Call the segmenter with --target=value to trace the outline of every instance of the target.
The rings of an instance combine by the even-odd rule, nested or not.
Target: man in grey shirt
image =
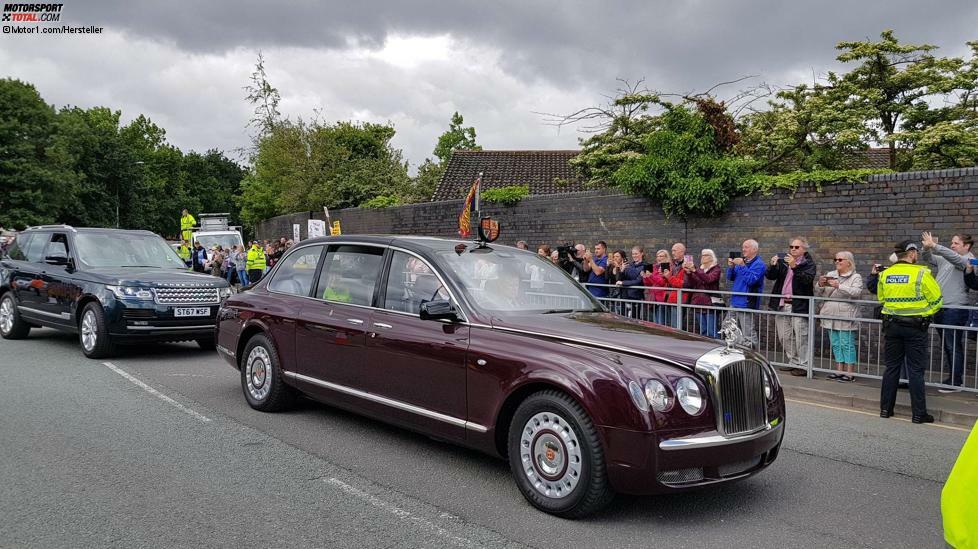
[[[944,306],[935,316],[934,323],[952,326],[966,326],[968,319],[968,311],[959,307],[969,305],[968,290],[964,280],[964,273],[973,257],[971,250],[973,243],[971,235],[961,234],[954,235],[949,248],[938,244],[938,239],[929,232],[923,232],[922,237],[923,251],[922,260],[936,267],[935,277],[941,289],[944,300]],[[944,355],[943,369],[947,368],[948,374],[942,383],[958,387],[963,386],[963,379],[967,337],[964,330],[944,328],[937,330],[941,336]],[[938,390],[944,394],[961,390],[957,388],[946,388]]]

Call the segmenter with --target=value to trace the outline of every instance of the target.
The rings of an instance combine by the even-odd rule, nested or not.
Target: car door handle
[[[355,325],[361,325],[365,322],[363,320],[357,319],[347,319],[348,322]]]
[[[375,323],[377,322],[373,323],[373,326],[379,328],[389,329],[393,328],[393,326],[389,324],[383,323]]]

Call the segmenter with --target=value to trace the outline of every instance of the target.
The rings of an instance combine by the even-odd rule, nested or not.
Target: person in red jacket
[[[719,290],[719,284],[721,273],[717,258],[713,250],[704,248],[701,253],[701,262],[699,268],[695,268],[692,262],[685,262],[683,268],[686,273],[684,283],[686,288],[697,290]],[[716,339],[717,335],[717,311],[707,308],[722,306],[723,301],[718,294],[703,292],[693,292],[690,296],[691,305],[704,308],[695,310],[699,334]]]
[[[667,291],[659,288],[665,288],[669,286],[667,278],[663,273],[668,273],[668,270],[663,271],[660,266],[670,263],[669,252],[666,250],[658,250],[656,254],[654,263],[647,265],[647,269],[643,274],[643,285],[647,287],[652,287],[657,288],[646,290],[645,295],[645,300],[650,302],[659,303],[665,303]],[[669,325],[673,325],[669,313],[672,308],[662,305],[653,305],[653,321],[660,324]]]

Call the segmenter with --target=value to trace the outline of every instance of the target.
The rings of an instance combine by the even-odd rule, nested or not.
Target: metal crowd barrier
[[[844,374],[859,378],[881,379],[885,370],[882,322],[878,317],[879,303],[874,300],[845,300],[834,298],[794,296],[809,301],[809,312],[805,315],[767,309],[769,299],[780,295],[759,293],[754,294],[717,290],[707,292],[664,287],[630,286],[631,290],[655,290],[676,293],[679,304],[611,297],[598,298],[609,310],[622,315],[670,326],[683,331],[714,337],[722,322],[729,315],[735,315],[747,341],[754,350],[762,354],[776,367],[800,367],[808,378],[812,378],[815,372]],[[978,394],[978,327],[935,324],[930,325],[927,365],[924,373],[925,385],[941,388],[954,388]],[[855,360],[852,374],[837,368],[828,330],[823,327],[823,321],[843,321],[852,324],[853,339],[855,346]],[[794,353],[784,348],[778,329],[790,323],[797,323],[799,332],[806,344],[799,346],[803,353],[791,364],[788,357]],[[830,301],[847,303],[858,307],[858,317],[836,317],[819,314],[822,304]],[[694,293],[707,293],[721,298],[724,303],[707,306],[682,303],[684,297]],[[743,309],[728,306],[730,296],[735,295],[759,300],[760,309]],[[961,360],[963,384],[956,388],[942,382],[952,377],[952,360]],[[622,290],[620,285],[584,284],[588,286]],[[978,311],[976,306],[954,307],[969,311]],[[559,300],[551,304],[559,307]]]

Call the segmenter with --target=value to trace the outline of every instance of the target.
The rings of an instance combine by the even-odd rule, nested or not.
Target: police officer
[[[940,288],[927,266],[917,265],[919,245],[908,239],[896,245],[897,262],[881,273],[877,288],[877,297],[883,307],[884,359],[886,367],[883,378],[881,394],[881,417],[888,418],[893,414],[901,368],[906,358],[909,380],[913,423],[929,423],[934,421],[933,416],[927,413],[923,378],[923,371],[927,360],[928,346],[927,330],[934,314],[940,310],[943,302]]]

